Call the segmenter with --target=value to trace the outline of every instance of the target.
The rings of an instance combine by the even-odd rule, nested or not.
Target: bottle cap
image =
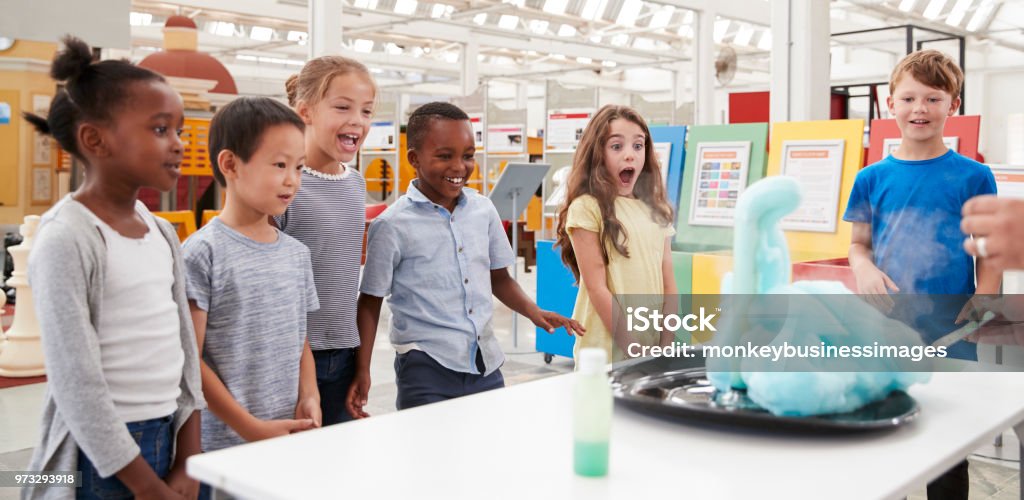
[[[579,360],[578,364],[579,372],[589,374],[600,373],[604,373],[606,369],[607,359],[605,350],[601,348],[584,348],[579,351]]]

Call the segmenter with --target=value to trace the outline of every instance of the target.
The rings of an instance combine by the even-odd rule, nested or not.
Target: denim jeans
[[[349,421],[353,419],[346,407],[345,402],[355,374],[356,348],[345,348],[343,349],[319,350],[313,352],[316,369],[317,384],[320,395],[322,415],[322,425],[326,426]]]
[[[172,453],[174,447],[173,416],[127,423],[128,430],[140,448],[140,454],[160,478],[165,478],[169,472],[173,459]],[[134,498],[133,493],[114,475],[107,478],[100,477],[93,464],[83,451],[79,451],[78,460],[78,468],[81,472],[82,483],[76,494],[76,499],[98,500],[129,499]]]

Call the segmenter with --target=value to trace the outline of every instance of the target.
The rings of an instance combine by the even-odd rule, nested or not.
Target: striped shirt
[[[328,175],[304,167],[301,188],[285,213],[275,219],[281,230],[305,244],[310,250],[314,280],[321,307],[308,315],[308,335],[312,351],[358,347],[360,343],[356,322],[356,309],[365,221],[365,181],[357,170],[348,168],[340,175]]]

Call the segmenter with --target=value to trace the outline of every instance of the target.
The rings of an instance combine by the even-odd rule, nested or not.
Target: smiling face
[[[106,143],[111,146],[111,153],[108,159],[100,163],[104,171],[100,175],[120,178],[129,185],[167,191],[173,187],[180,175],[180,165],[183,155],[183,144],[179,136],[184,120],[182,99],[167,83],[156,80],[133,83],[130,90],[132,100],[115,113],[112,125],[102,128],[108,136]]]
[[[911,145],[932,145],[942,142],[942,135],[946,118],[953,115],[960,106],[960,97],[951,95],[947,91],[921,83],[908,73],[903,75],[896,84],[891,96],[887,100],[890,113],[894,116],[902,134],[903,142]]]
[[[416,187],[432,202],[444,206],[452,211],[469,177],[475,169],[475,143],[472,128],[468,120],[456,120],[441,118],[432,118],[429,123],[429,128],[422,138],[420,147],[408,151],[408,159],[415,169],[419,180]]]
[[[604,162],[609,176],[615,184],[618,195],[632,197],[634,187],[645,165],[646,151],[646,137],[641,127],[630,120],[620,118],[611,121],[609,125],[609,135],[604,147]]]
[[[298,112],[308,127],[307,133],[312,134],[312,142],[317,151],[310,151],[311,166],[318,166],[314,162],[321,160],[346,163],[352,161],[358,151],[370,128],[375,102],[375,88],[366,75],[354,71],[333,77],[323,98],[315,104],[299,103]]]
[[[229,151],[222,151],[221,155],[232,155],[232,166],[223,168],[227,182],[229,197],[262,214],[276,216],[283,214],[299,189],[301,181],[301,170],[305,160],[303,132],[292,124],[281,124],[267,128],[262,135],[259,146],[246,163]],[[220,164],[226,164],[225,159],[221,159]]]

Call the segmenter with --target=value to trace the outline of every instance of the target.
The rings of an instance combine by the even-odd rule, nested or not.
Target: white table
[[[563,498],[728,498],[847,499],[899,498],[926,484],[1002,431],[1024,421],[1024,373],[936,373],[929,384],[910,389],[923,410],[917,421],[894,432],[840,437],[797,437],[692,426],[656,419],[617,405],[612,434],[610,475],[590,480],[573,475],[570,400],[572,375],[562,375],[470,397],[193,457],[187,462],[189,475],[243,498],[269,499],[370,498],[520,499]]]

